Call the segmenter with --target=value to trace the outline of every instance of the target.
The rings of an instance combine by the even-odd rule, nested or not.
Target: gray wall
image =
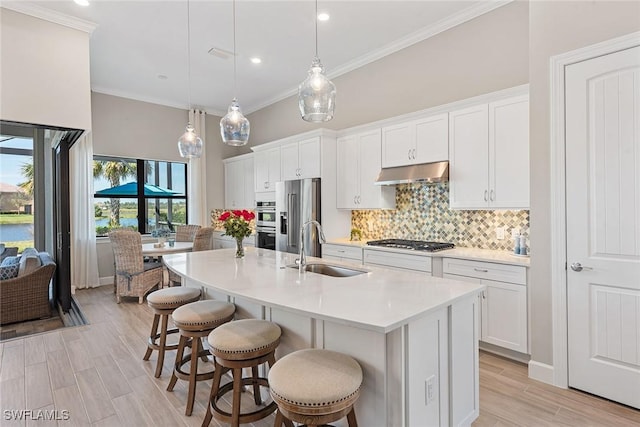
[[[535,171],[535,179],[531,179],[531,266],[530,275],[532,360],[551,365],[553,362],[551,296],[552,286],[550,264],[551,257],[549,243],[551,239],[550,211],[551,207],[550,192],[550,87],[549,83],[550,67],[549,57],[640,30],[640,1],[531,1],[529,15],[530,45],[530,159],[531,171]]]
[[[528,7],[526,2],[518,1],[505,6],[409,47],[332,80],[337,86],[336,110],[334,119],[322,125],[309,124],[300,118],[295,95],[247,116],[251,124],[250,145],[256,145],[321,127],[338,130],[387,118],[506,88],[528,83]]]

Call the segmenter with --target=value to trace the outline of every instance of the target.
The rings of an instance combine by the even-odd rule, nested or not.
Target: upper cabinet
[[[289,143],[282,145],[280,149],[281,159],[281,178],[283,181],[300,179],[321,177],[321,163],[320,136]]]
[[[337,198],[337,209],[374,209],[378,208],[389,209],[395,208],[395,186],[379,186],[373,185],[381,168],[381,129],[371,131],[343,137],[337,140],[337,186],[336,190]]]
[[[275,183],[280,181],[280,159],[281,161],[280,147],[275,147],[265,150],[255,151],[254,156],[255,189],[255,192],[275,191]]]
[[[529,128],[528,95],[522,95],[484,104],[478,105],[449,113],[450,204],[451,208],[464,209],[484,209],[489,208],[512,209],[529,209]]]
[[[382,128],[382,167],[392,167],[448,160],[448,115],[444,113],[389,126]]]
[[[254,163],[253,154],[239,156],[232,158],[223,160],[224,168],[225,209],[255,209],[254,176]]]

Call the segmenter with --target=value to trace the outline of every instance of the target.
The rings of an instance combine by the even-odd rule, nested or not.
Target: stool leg
[[[160,342],[159,346],[160,346],[155,374],[155,377],[158,378],[160,377],[162,370],[164,361],[166,341],[167,335],[168,319],[168,315],[162,315],[162,323],[160,337]]]
[[[191,354],[191,358],[189,376],[189,385],[187,401],[187,405],[185,415],[190,416],[192,413],[195,398],[196,384],[197,382],[196,379],[199,354],[201,348],[200,339],[199,337],[192,338]]]
[[[217,394],[221,381],[223,370],[222,366],[218,364],[214,356],[214,376],[211,389],[206,415],[201,427],[208,427],[211,421],[213,415],[212,410],[211,403]]]
[[[355,411],[353,407],[352,407],[350,411],[347,415],[348,425],[350,427],[358,427]]]
[[[239,427],[240,408],[241,402],[242,380],[242,368],[233,368],[233,391],[232,412],[232,416],[231,427]]]
[[[144,361],[149,360],[150,355],[151,355],[153,350],[150,346],[151,342],[153,342],[154,338],[157,334],[158,325],[159,321],[159,315],[155,313],[154,318],[152,324],[148,347],[145,354],[143,358]]]
[[[261,405],[262,401],[260,393],[260,387],[257,380],[259,377],[258,372],[258,368],[259,367],[256,366],[252,367],[252,378],[254,397],[254,401],[256,405]]]
[[[276,412],[274,427],[281,427],[283,423],[283,417],[282,413],[278,410]]]
[[[207,362],[209,361],[208,357],[206,355],[202,355],[204,356],[201,356],[201,360],[206,363]],[[204,348],[204,346],[202,342],[201,341],[200,345],[203,350]],[[198,340],[202,340],[204,338],[198,338]]]
[[[181,366],[181,362],[183,357],[186,344],[189,339],[185,336],[181,335],[179,341],[179,345],[177,350],[173,373],[169,384],[166,391],[172,391],[178,379],[175,373],[177,369]]]

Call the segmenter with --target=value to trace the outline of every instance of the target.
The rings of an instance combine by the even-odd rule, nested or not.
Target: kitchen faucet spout
[[[300,231],[300,239],[299,246],[300,250],[298,262],[299,272],[303,272],[306,265],[306,259],[304,247],[304,240],[305,242],[304,234],[307,226],[311,224],[315,226],[318,232],[320,243],[325,243],[326,239],[321,225],[318,221],[312,220],[306,222],[301,226]]]

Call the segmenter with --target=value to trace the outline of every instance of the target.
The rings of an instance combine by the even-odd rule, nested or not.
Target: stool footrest
[[[218,407],[217,402],[224,395],[233,389],[233,381],[232,381],[219,388],[217,395],[216,395],[211,398],[210,405],[213,410],[213,416],[218,420],[230,423],[232,419],[232,414],[223,410]],[[239,417],[240,423],[248,423],[260,420],[266,417],[277,410],[277,404],[273,401],[263,408],[247,413],[241,413]],[[270,386],[266,378],[243,378],[241,382],[243,386],[251,386],[256,383],[261,386],[266,387]]]

